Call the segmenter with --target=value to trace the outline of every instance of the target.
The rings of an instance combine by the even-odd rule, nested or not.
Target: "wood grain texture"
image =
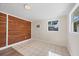
[[[8,44],[11,44],[21,41],[31,38],[31,22],[20,19],[9,15],[8,18]]]
[[[0,12],[0,47],[2,47],[6,45],[6,14]]]

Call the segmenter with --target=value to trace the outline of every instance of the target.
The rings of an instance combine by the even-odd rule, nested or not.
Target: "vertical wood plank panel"
[[[0,47],[4,47],[6,44],[6,14],[0,12]]]
[[[12,44],[20,41],[26,40],[30,38],[31,38],[31,22],[20,19],[9,15],[8,18],[8,44]]]

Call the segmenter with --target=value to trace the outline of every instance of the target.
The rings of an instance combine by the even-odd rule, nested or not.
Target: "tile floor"
[[[36,40],[30,40],[30,41],[19,44],[12,47],[13,48],[23,55],[26,56],[70,56],[69,52],[68,52],[67,48],[59,46],[52,44],[51,44],[44,42]]]
[[[10,47],[2,50],[0,50],[0,56],[24,56],[22,54],[18,52],[14,49]]]

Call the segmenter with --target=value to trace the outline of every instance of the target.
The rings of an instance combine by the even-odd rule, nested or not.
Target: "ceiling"
[[[28,10],[24,8],[24,5],[28,3],[0,3],[0,11],[6,12],[17,16],[21,17],[25,19],[27,18],[31,20],[46,20],[50,17],[58,16],[63,15],[68,15],[70,11],[73,7],[75,4],[76,3],[30,3],[31,7],[31,10]]]

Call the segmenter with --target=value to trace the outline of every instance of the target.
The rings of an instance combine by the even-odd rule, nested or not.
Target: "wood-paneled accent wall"
[[[26,40],[30,38],[31,38],[31,22],[30,21],[26,21],[15,17],[9,15],[8,18],[8,44],[12,44],[20,41]]]
[[[0,47],[2,47],[6,45],[6,14],[0,12]]]

